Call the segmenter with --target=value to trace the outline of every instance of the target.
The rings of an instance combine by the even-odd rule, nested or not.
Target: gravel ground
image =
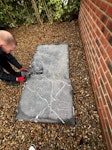
[[[31,144],[35,144],[38,150],[106,150],[102,137],[102,133],[98,115],[95,103],[95,101],[92,89],[88,72],[88,68],[84,52],[79,33],[79,29],[76,21],[71,22],[55,23],[52,25],[48,24],[44,24],[44,26],[39,28],[37,25],[32,25],[28,27],[21,26],[21,27],[10,30],[16,38],[18,43],[18,46],[14,54],[18,60],[18,61],[22,63],[24,67],[29,68],[32,58],[35,52],[36,48],[39,44],[62,43],[69,43],[70,63],[70,76],[73,88],[73,93],[75,113],[75,117],[76,125],[72,126],[59,124],[49,124],[39,123],[20,121],[15,121],[14,119],[20,98],[21,93],[23,84],[17,87],[9,86],[4,83],[5,82],[0,81],[0,146],[0,150],[27,150]]]

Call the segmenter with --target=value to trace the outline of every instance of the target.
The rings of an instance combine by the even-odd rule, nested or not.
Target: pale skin
[[[11,33],[7,32],[9,31],[0,30],[0,47],[2,47],[3,51],[8,54],[9,53],[13,52],[14,51],[16,47],[15,40]]]
[[[16,42],[13,36],[10,32],[4,30],[0,30],[0,46],[4,52],[8,54],[13,52],[15,50],[16,46]],[[16,81],[18,81],[18,78],[16,78]]]

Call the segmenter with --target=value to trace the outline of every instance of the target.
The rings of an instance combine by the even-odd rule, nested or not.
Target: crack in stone
[[[44,112],[48,106],[46,107],[41,111],[39,113],[36,117],[35,119],[38,120],[38,118],[43,112],[44,114]]]
[[[52,109],[52,112],[53,110],[54,114],[56,114],[56,115],[60,120],[63,124],[65,124],[64,120]]]
[[[64,89],[65,85],[65,84],[61,87],[63,88],[59,88],[61,89],[57,92],[55,97],[57,97],[62,90]]]
[[[49,107],[52,112],[54,112],[59,119],[62,123],[65,123],[61,117],[52,109],[52,103],[55,99],[55,101],[57,100],[53,97],[52,93],[53,95],[53,80],[50,80],[46,77],[52,84],[50,85],[52,85],[51,96],[51,98],[52,96],[51,100],[50,104],[49,104],[47,99],[41,97],[41,95],[37,92],[31,89],[30,87],[26,86],[27,89],[31,92],[35,93],[36,98],[38,94],[38,96],[43,100],[46,101],[48,106],[44,108],[42,111],[41,110],[37,116],[36,114],[36,119],[38,119],[39,115],[43,113],[44,113],[44,112],[47,107]],[[55,98],[56,97],[58,96],[58,95],[62,90],[65,86],[66,85],[63,85],[56,94]],[[52,97],[54,100],[52,101]],[[40,87],[40,89],[41,89],[41,88]]]
[[[46,79],[52,83],[51,86],[52,84],[51,95],[51,99],[50,104],[49,104],[47,99],[41,97],[41,95],[37,92],[28,87],[27,87],[30,91],[35,93],[35,95],[38,95],[41,99],[46,101],[48,106],[42,110],[36,117],[37,120],[37,116],[38,118],[40,114],[45,111],[46,108],[49,107],[56,115],[61,121],[63,123],[65,123],[61,117],[52,109],[52,102],[57,100],[53,97],[53,81],[54,80],[50,80],[50,79],[45,76],[43,76],[47,78]],[[56,94],[55,96],[56,98],[61,91],[62,91],[65,86],[66,82],[63,82],[64,84],[59,90]],[[62,82],[61,80],[60,82]],[[68,85],[68,84],[67,83],[67,85]],[[41,88],[40,87],[40,89],[41,89]],[[52,99],[53,98],[53,101]]]
[[[69,81],[68,60],[68,45],[66,44],[61,44],[57,45],[45,45],[39,46],[37,53],[35,55],[30,69],[32,73],[26,84],[25,84],[23,92],[24,92],[23,96],[21,98],[22,101],[20,107],[21,107],[21,111],[26,114],[26,120],[28,119],[27,116],[34,116],[31,120],[37,122],[45,121],[50,122],[60,122],[64,124],[73,118],[72,105],[72,97],[71,93],[72,89],[70,79]],[[42,70],[43,67],[43,74],[35,74],[39,71]],[[25,108],[21,105],[25,105]],[[27,101],[27,96],[28,98],[28,104]]]

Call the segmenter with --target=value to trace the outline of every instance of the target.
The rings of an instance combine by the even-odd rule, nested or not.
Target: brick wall
[[[81,35],[84,46],[85,51],[87,60],[88,62],[90,75],[94,92],[94,93],[96,100],[97,109],[99,114],[102,126],[104,138],[105,143],[106,141],[107,148],[108,150],[112,150],[112,0],[82,0],[81,3],[80,8],[79,19],[79,23]]]

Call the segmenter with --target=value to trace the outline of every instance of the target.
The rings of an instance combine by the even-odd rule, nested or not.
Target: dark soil
[[[24,67],[29,68],[32,59],[35,52],[36,48],[39,44],[62,43],[69,43],[70,69],[70,76],[73,88],[73,97],[75,112],[75,119],[76,123],[75,126],[72,126],[60,124],[51,124],[37,123],[21,121],[15,121],[14,119],[20,98],[22,90],[23,84],[17,87],[9,86],[4,83],[5,82],[0,81],[0,146],[0,150],[27,150],[31,144],[35,144],[38,150],[106,150],[102,137],[102,133],[99,118],[96,107],[93,93],[89,76],[88,72],[88,68],[83,47],[79,33],[79,29],[76,21],[70,21],[72,22],[55,23],[52,25],[48,24],[44,24],[44,26],[40,27],[37,25],[32,25],[28,27],[23,26],[10,30],[15,37],[18,43],[17,49],[15,51],[14,55],[18,60]]]

